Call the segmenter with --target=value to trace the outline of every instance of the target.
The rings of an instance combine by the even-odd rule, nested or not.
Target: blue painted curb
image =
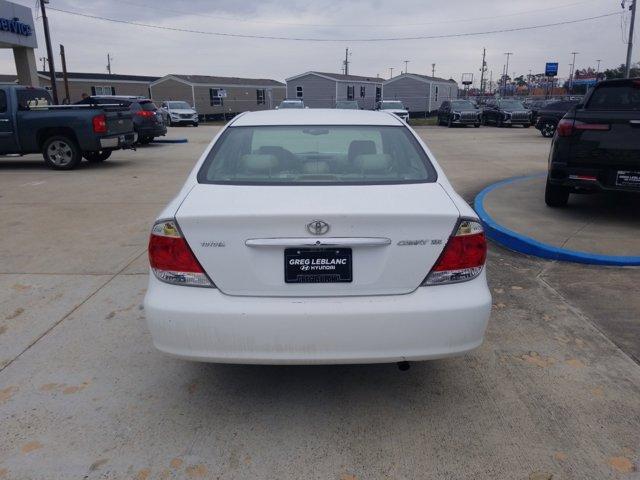
[[[543,243],[539,241],[513,231],[496,222],[484,208],[484,198],[492,191],[503,186],[516,182],[546,176],[546,174],[538,175],[512,177],[490,185],[481,191],[475,198],[474,207],[484,225],[487,237],[499,243],[509,249],[526,254],[548,259],[587,264],[618,266],[640,266],[640,256],[624,256],[606,255],[570,250]]]
[[[169,144],[184,143],[188,143],[188,139],[184,138],[180,139],[154,139],[152,143],[165,143]]]

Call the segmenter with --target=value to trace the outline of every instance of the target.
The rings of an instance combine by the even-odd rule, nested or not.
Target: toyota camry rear
[[[485,277],[486,239],[475,213],[453,190],[427,148],[410,128],[395,116],[381,112],[326,110],[284,110],[249,113],[237,117],[218,134],[197,164],[179,195],[167,206],[152,228],[149,245],[151,274],[144,306],[155,346],[162,351],[185,359],[230,363],[362,363],[422,360],[462,354],[481,344],[492,304]]]

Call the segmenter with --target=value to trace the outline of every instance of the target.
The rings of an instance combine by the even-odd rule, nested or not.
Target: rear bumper
[[[594,191],[616,191],[634,193],[640,194],[640,188],[616,185],[616,178],[618,170],[635,170],[640,171],[640,167],[598,168],[568,166],[565,164],[555,163],[551,163],[548,178],[551,184],[571,187],[584,192]],[[584,177],[595,177],[595,179],[587,179]]]
[[[162,136],[166,135],[167,131],[167,127],[163,124],[156,124],[158,125],[146,126],[138,126],[137,129],[138,136],[154,136],[152,137]]]
[[[127,148],[132,146],[137,140],[137,134],[133,132],[123,134],[104,137],[99,138],[100,149],[102,150],[109,149],[114,149]]]
[[[385,296],[292,298],[228,296],[215,289],[169,285],[158,281],[152,273],[144,303],[148,325],[156,348],[165,353],[189,360],[225,363],[286,364],[379,363],[440,358],[463,354],[477,347],[482,343],[491,308],[491,299],[484,272],[472,281],[457,284],[419,288],[410,294]]]

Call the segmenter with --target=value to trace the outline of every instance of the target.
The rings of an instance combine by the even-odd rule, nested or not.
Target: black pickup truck
[[[46,164],[53,169],[68,170],[75,168],[81,161],[83,157],[91,162],[100,162],[106,160],[113,150],[132,147],[136,139],[133,128],[132,116],[128,108],[120,105],[84,106],[67,105],[53,106],[48,90],[11,84],[0,84],[0,155],[42,153]]]
[[[582,103],[571,109],[558,123],[551,147],[545,195],[546,204],[551,207],[560,207],[566,205],[571,193],[587,193],[597,191],[623,191],[640,193],[640,78],[630,79],[602,81],[589,92]]]

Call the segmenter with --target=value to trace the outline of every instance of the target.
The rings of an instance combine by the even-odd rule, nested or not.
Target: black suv
[[[532,124],[531,111],[526,108],[520,100],[500,99],[487,103],[483,111],[482,116],[483,124],[493,124],[498,127],[520,125],[527,128]]]
[[[472,102],[465,100],[454,100],[450,101],[444,101],[441,105],[438,111],[438,125],[446,125],[449,127],[456,125],[472,125],[477,128],[480,126],[481,119],[481,115],[479,111]]]
[[[89,96],[76,103],[81,104],[103,105],[118,104],[129,107],[133,117],[134,129],[138,136],[137,143],[144,144],[149,144],[155,137],[164,136],[167,132],[167,128],[164,123],[162,115],[152,100],[143,97],[123,96]]]
[[[535,128],[539,130],[543,136],[549,138],[553,136],[555,132],[557,124],[568,111],[579,103],[577,100],[568,100],[566,101],[558,101],[549,103],[538,112],[535,122]]]
[[[548,206],[557,207],[567,205],[570,193],[584,193],[596,191],[611,191],[615,190],[640,193],[640,78],[613,80],[599,82],[587,95],[584,102],[572,109],[559,121],[551,147],[545,195],[545,201]]]

